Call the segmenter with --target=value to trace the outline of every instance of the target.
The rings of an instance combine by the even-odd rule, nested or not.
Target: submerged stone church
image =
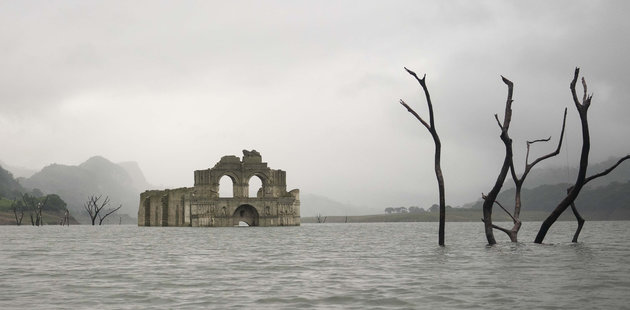
[[[251,226],[300,226],[300,212],[299,189],[293,189],[287,193],[286,186],[286,171],[271,169],[263,162],[260,154],[254,150],[250,151],[243,150],[243,159],[233,155],[223,156],[213,168],[194,171],[194,187],[162,190],[154,190],[146,191],[140,195],[140,202],[138,214],[138,226],[191,226],[218,227],[237,226],[241,221]],[[227,176],[232,180],[233,192],[233,197],[219,197],[219,181],[223,176]],[[249,191],[249,182],[252,177],[257,177],[262,181],[262,186],[255,197],[248,197]]]

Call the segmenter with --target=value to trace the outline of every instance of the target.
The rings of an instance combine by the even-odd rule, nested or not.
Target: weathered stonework
[[[286,191],[286,171],[271,169],[263,162],[260,154],[254,150],[250,151],[244,150],[242,162],[238,156],[225,156],[212,168],[204,170],[198,170],[194,172],[194,187],[162,190],[156,190],[146,191],[140,195],[140,202],[138,214],[138,226],[192,226],[219,227],[236,226],[242,221],[251,226],[300,226],[300,213],[299,190]],[[227,176],[232,179],[233,189],[233,197],[229,198],[219,197],[219,182],[222,176]],[[253,177],[258,177],[262,182],[262,187],[258,192],[256,197],[248,197],[249,189],[249,180]]]

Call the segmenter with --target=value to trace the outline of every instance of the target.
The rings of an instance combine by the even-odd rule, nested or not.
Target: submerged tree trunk
[[[483,220],[485,228],[485,234],[489,245],[497,244],[493,233],[493,229],[498,227],[492,223],[492,209],[498,195],[504,183],[506,177],[511,165],[513,152],[512,147],[512,141],[508,133],[511,120],[512,108],[513,83],[509,80],[502,76],[502,80],[508,86],[508,91],[505,109],[503,125],[500,121],[497,114],[495,114],[495,118],[501,130],[501,134],[500,137],[505,146],[505,157],[499,174],[493,187],[487,195],[481,195],[484,199],[483,208]]]
[[[43,202],[38,202],[36,197],[29,196],[28,194],[22,195],[22,199],[24,206],[30,210],[29,215],[31,222],[32,226],[43,226],[43,219],[42,212],[47,203],[49,196],[46,196]],[[33,212],[35,212],[35,217],[33,217]]]
[[[90,217],[91,219],[92,225],[95,225],[97,217],[99,220],[99,225],[101,225],[105,218],[114,213],[122,207],[122,205],[117,208],[105,210],[104,209],[109,203],[109,197],[107,197],[101,202],[99,202],[102,196],[98,196],[92,195],[88,199],[84,204],[84,208]]]
[[[513,158],[509,159],[511,160],[510,169],[515,186],[515,198],[514,213],[510,214],[503,206],[499,205],[513,220],[513,226],[510,230],[494,225],[494,228],[498,229],[506,233],[512,242],[518,242],[518,233],[522,225],[520,218],[520,214],[522,206],[521,194],[524,181],[535,165],[546,159],[553,157],[559,154],[563,140],[566,123],[567,108],[565,108],[564,113],[562,127],[557,147],[554,151],[538,158],[531,163],[529,163],[530,146],[535,143],[540,142],[547,142],[551,140],[551,137],[544,139],[540,139],[526,142],[527,148],[525,162],[525,170],[520,178],[516,175]]]
[[[566,108],[564,112],[563,123],[558,145],[554,151],[535,160],[531,164],[529,161],[530,145],[535,143],[548,141],[552,138],[527,141],[527,150],[525,162],[525,169],[521,178],[517,177],[514,166],[512,140],[509,136],[509,129],[512,113],[512,109],[513,83],[504,77],[502,77],[503,82],[508,86],[508,92],[505,109],[504,120],[502,124],[495,113],[495,118],[501,130],[500,137],[504,144],[505,148],[505,157],[499,174],[493,187],[487,195],[482,193],[483,203],[483,220],[485,227],[485,232],[488,244],[496,244],[496,240],[493,233],[493,228],[505,232],[513,243],[518,241],[518,233],[522,225],[520,218],[520,213],[522,204],[521,197],[521,192],[522,186],[527,176],[535,165],[544,160],[552,157],[558,154],[562,144],[566,122]],[[505,181],[508,171],[510,171],[515,185],[515,192],[514,211],[512,215],[500,202],[495,201]],[[493,204],[496,204],[511,217],[513,224],[513,228],[509,229],[493,224],[492,219]]]
[[[573,243],[577,243],[578,242],[578,238],[584,225],[585,221],[583,217],[581,216],[576,207],[574,201],[572,204],[571,202],[571,207],[574,214],[578,223],[578,226],[574,234],[572,241]]]
[[[590,147],[590,138],[587,115],[588,109],[591,103],[592,95],[587,95],[587,86],[583,77],[582,80],[584,91],[582,102],[578,99],[576,91],[576,85],[579,75],[579,68],[576,68],[573,79],[570,85],[573,100],[580,117],[582,132],[582,145],[578,175],[575,183],[567,195],[557,206],[546,219],[542,223],[534,242],[537,243],[542,243],[549,229],[556,221],[559,217],[575,200],[579,194],[585,183]]]
[[[571,202],[571,208],[576,219],[578,223],[578,226],[572,240],[573,243],[576,243],[585,222],[585,219],[581,216],[576,207],[575,202]],[[585,186],[589,182],[595,179],[608,174],[612,171],[623,162],[628,159],[630,159],[630,155],[626,155],[617,161],[614,165],[607,169],[597,174],[591,176],[585,179],[584,184]],[[566,190],[569,192],[572,190],[572,187]]]
[[[17,200],[14,200],[12,203],[12,207],[16,221],[16,225],[19,226],[21,225],[24,214],[24,206],[18,204]]]
[[[439,195],[439,214],[438,245],[445,246],[445,212],[446,208],[445,197],[445,190],[443,174],[441,168],[441,142],[435,127],[434,117],[432,104],[429,92],[425,81],[426,73],[421,80],[414,72],[406,68],[404,69],[418,81],[422,88],[427,102],[429,113],[429,124],[423,119],[409,106],[401,99],[400,102],[406,109],[428,129],[434,141],[435,146],[434,163],[434,168],[438,185]]]

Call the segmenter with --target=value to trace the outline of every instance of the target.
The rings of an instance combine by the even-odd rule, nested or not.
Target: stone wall
[[[300,225],[300,213],[299,190],[286,191],[286,173],[281,170],[272,170],[263,162],[259,153],[255,151],[243,151],[244,155],[242,162],[237,156],[225,156],[212,168],[204,170],[198,170],[194,172],[194,187],[157,191],[159,190],[147,191],[141,194],[138,215],[138,226],[188,226],[221,227],[238,225],[240,221],[246,222],[251,226],[293,226]],[[219,198],[219,180],[226,175],[232,179],[234,198]],[[262,182],[262,189],[256,197],[248,197],[249,181],[253,177],[259,177]]]

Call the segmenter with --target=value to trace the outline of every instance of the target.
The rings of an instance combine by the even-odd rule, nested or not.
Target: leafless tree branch
[[[401,99],[400,102],[412,115],[414,115],[430,133],[434,141],[435,146],[434,167],[436,178],[438,183],[440,211],[439,220],[438,242],[440,246],[444,246],[445,228],[445,208],[446,210],[445,196],[444,181],[440,163],[441,159],[441,142],[435,126],[434,113],[431,98],[425,81],[426,73],[421,80],[414,71],[412,71],[405,67],[404,69],[418,81],[422,88],[426,99],[429,113],[429,121],[428,123],[423,119],[410,107]]]
[[[628,159],[630,159],[630,155],[626,155],[618,160],[616,163],[607,169],[599,173],[590,176],[586,178],[584,184],[586,184],[591,181],[597,178],[604,176],[608,174],[618,167],[621,163]],[[574,215],[578,223],[578,226],[574,235],[572,242],[576,243],[583,227],[585,220],[580,214],[575,204],[575,200],[571,204],[571,208]],[[569,188],[567,190],[568,194],[573,190],[573,186]]]
[[[536,243],[542,243],[546,235],[550,228],[564,211],[572,204],[578,196],[585,183],[590,149],[590,137],[587,113],[592,99],[592,95],[587,95],[587,87],[584,77],[582,83],[584,90],[583,102],[581,104],[577,96],[576,87],[580,69],[576,68],[574,72],[574,76],[570,84],[570,88],[573,100],[580,117],[580,121],[582,134],[582,146],[580,156],[580,161],[577,178],[572,188],[567,195],[556,207],[542,223],[534,241]]]
[[[493,228],[502,231],[507,234],[510,235],[511,233],[511,231],[507,229],[494,224],[490,224],[491,228]],[[485,223],[487,222],[482,218],[481,221]]]
[[[84,204],[84,208],[89,215],[93,226],[96,222],[96,218],[99,218],[99,225],[102,225],[103,220],[108,216],[118,210],[122,207],[122,205],[117,208],[108,211],[104,211],[104,208],[109,205],[110,200],[107,195],[104,200],[100,202],[102,195],[97,196],[92,194]]]
[[[417,119],[429,130],[431,129],[430,125],[419,116],[415,110],[414,110],[401,99],[400,98],[400,103]]]
[[[504,144],[505,148],[505,155],[503,163],[494,185],[487,195],[484,199],[483,208],[484,229],[488,244],[496,244],[496,240],[494,236],[492,220],[492,209],[498,195],[505,181],[508,172],[513,165],[512,160],[513,154],[512,145],[512,141],[509,135],[509,127],[511,122],[513,97],[513,83],[505,77],[501,76],[502,80],[508,88],[507,96],[505,106],[504,119],[502,123],[499,119],[498,115],[495,114],[495,118],[498,124],[501,129],[501,133],[500,137]]]

